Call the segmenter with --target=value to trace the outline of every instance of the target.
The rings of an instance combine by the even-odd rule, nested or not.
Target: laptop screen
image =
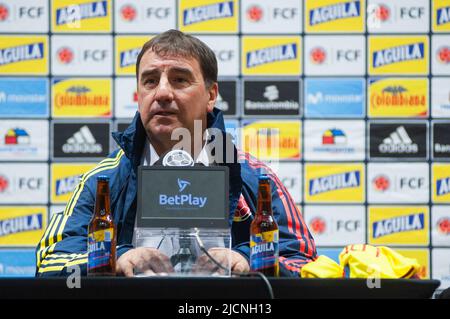
[[[210,228],[228,228],[228,219],[229,211],[228,194],[229,172],[227,166],[213,166],[209,167],[201,166],[186,167],[160,166],[141,166],[138,170],[138,214],[137,227],[164,227],[191,228],[195,227]]]

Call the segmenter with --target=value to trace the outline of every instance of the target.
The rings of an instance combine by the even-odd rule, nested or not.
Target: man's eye
[[[175,78],[175,82],[179,83],[183,83],[187,82],[187,79],[186,78],[178,77],[180,78]]]
[[[146,79],[144,82],[145,85],[151,85],[156,83],[156,80],[154,79]]]

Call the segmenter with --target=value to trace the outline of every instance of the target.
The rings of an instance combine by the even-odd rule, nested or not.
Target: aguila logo
[[[316,234],[321,234],[325,232],[326,230],[326,221],[319,217],[316,217],[310,221],[310,229]]]
[[[324,49],[320,47],[315,47],[317,48],[313,48],[310,52],[310,56],[311,60],[314,64],[321,64],[325,61],[326,57],[326,53]]]
[[[59,62],[63,64],[67,64],[71,63],[74,57],[74,53],[73,52],[70,48],[66,47],[62,47],[64,48],[60,48],[57,52],[57,57]]]
[[[450,62],[450,47],[444,46],[446,47],[441,47],[437,52],[437,58],[440,63],[445,64],[449,64]]]
[[[438,220],[437,225],[438,230],[441,234],[448,235],[450,234],[450,219],[447,217],[445,217]]]
[[[9,14],[9,12],[8,7],[4,6],[6,5],[0,4],[0,21],[4,21],[8,18]]]
[[[123,6],[122,7],[120,11],[121,18],[125,21],[130,22],[134,21],[137,15],[137,10],[131,5],[128,4]]]
[[[263,15],[263,11],[261,8],[261,7],[255,5],[250,7],[247,10],[247,17],[250,21],[254,22],[258,22],[262,19]]]
[[[375,177],[372,182],[373,186],[376,191],[383,192],[389,189],[390,185],[390,181],[388,177],[383,175],[378,175],[380,176]]]

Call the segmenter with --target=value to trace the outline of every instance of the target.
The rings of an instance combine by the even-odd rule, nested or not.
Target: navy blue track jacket
[[[120,147],[103,160],[94,168],[83,175],[64,211],[53,216],[36,250],[36,276],[68,276],[67,267],[78,265],[84,276],[87,271],[87,228],[93,214],[95,201],[96,175],[107,175],[110,179],[111,208],[117,228],[117,258],[133,247],[132,243],[137,203],[137,171],[147,137],[138,112],[130,125],[124,132],[114,132],[113,137]],[[285,188],[275,174],[269,174],[271,179],[273,212],[279,227],[279,249],[281,274],[285,276],[298,276],[302,266],[316,258],[316,248],[312,237],[298,208]],[[256,209],[258,178],[261,169],[271,172],[266,165],[247,154],[234,148],[234,156],[238,161],[219,165],[228,165],[230,173],[229,194],[230,221],[233,249],[249,259],[250,252],[249,243],[250,236],[249,231]],[[218,128],[225,134],[223,115],[217,108],[212,113],[208,113],[208,128]]]

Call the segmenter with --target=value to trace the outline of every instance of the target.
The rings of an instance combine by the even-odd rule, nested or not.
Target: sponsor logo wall
[[[126,129],[138,109],[135,70],[136,59],[144,43],[163,30],[175,28],[198,37],[213,49],[219,65],[219,93],[216,106],[224,112],[227,131],[241,148],[269,163],[288,189],[302,212],[320,250],[332,257],[346,244],[364,243],[394,247],[404,254],[418,259],[421,265],[420,278],[441,278],[444,287],[450,285],[449,251],[450,167],[450,0],[306,0],[302,1],[238,0],[35,0],[0,1],[0,247],[0,276],[32,275],[30,250],[40,238],[51,213],[62,211],[82,175],[117,146],[111,137],[111,131]]]

